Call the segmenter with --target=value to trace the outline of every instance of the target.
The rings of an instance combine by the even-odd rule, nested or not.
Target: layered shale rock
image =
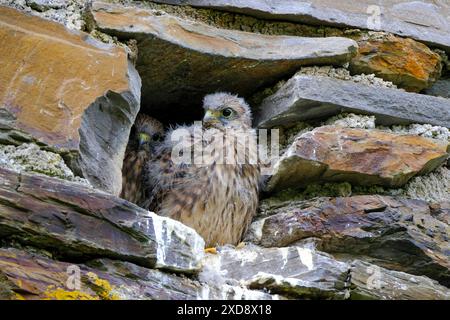
[[[133,262],[139,265],[190,273],[198,271],[203,254],[204,241],[195,231],[176,221],[158,216],[116,197],[73,183],[47,177],[15,173],[0,167],[0,238],[9,241],[13,241],[49,250],[59,257],[84,260],[99,257],[107,257]]]
[[[353,40],[333,37],[327,38],[308,38],[284,36],[269,36],[232,30],[223,30],[199,23],[181,19],[158,11],[132,6],[124,6],[95,1],[92,6],[92,15],[99,29],[106,33],[117,36],[121,39],[135,38],[138,42],[138,53],[137,68],[143,82],[143,105],[147,111],[165,116],[169,106],[176,108],[178,114],[189,107],[187,114],[192,113],[192,106],[200,106],[202,97],[207,93],[219,90],[232,92],[244,96],[252,94],[259,88],[271,84],[284,77],[291,76],[300,66],[308,64],[342,64],[350,60],[355,53],[357,45]],[[169,108],[172,121],[174,116],[173,108]]]
[[[0,0],[0,5],[6,5],[27,13],[0,6],[0,161],[0,299],[255,299],[450,299],[450,204],[448,146],[450,139],[450,104],[446,90],[448,56],[440,47],[450,52],[449,23],[450,7],[442,1],[379,0],[376,5],[366,0],[351,4],[338,0],[287,1],[161,0],[152,2],[193,5],[189,7],[156,4],[147,1],[49,0]],[[142,111],[170,125],[202,119],[201,100],[205,94],[220,90],[243,96],[253,106],[254,127],[280,129],[282,156],[268,182],[268,192],[262,193],[258,211],[242,244],[216,248],[216,254],[205,254],[203,240],[194,230],[178,222],[149,212],[115,196],[120,192],[122,162],[126,144],[142,99]],[[428,94],[409,93],[401,88]]]
[[[128,262],[105,259],[90,260],[87,264],[74,264],[56,261],[36,253],[29,253],[11,248],[0,249],[0,299],[24,299],[28,300],[41,299],[64,300],[126,300],[160,299],[171,300],[221,299],[272,299],[271,295],[258,291],[250,290],[236,286],[223,286],[205,285],[197,281],[156,270],[150,270]]]
[[[319,181],[348,182],[359,185],[380,185],[392,187],[400,187],[409,181],[413,176],[430,172],[446,161],[448,157],[449,142],[436,140],[410,135],[397,135],[378,130],[369,130],[336,126],[324,126],[305,133],[296,139],[275,166],[273,174],[267,186],[267,191],[276,191],[287,188],[305,186],[309,183]]]
[[[291,125],[299,121],[324,118],[343,112],[352,112],[360,114],[376,114],[377,124],[387,125],[415,123],[426,123],[450,128],[450,100],[442,98],[407,92],[389,88],[376,87],[328,77],[304,75],[300,73],[290,79],[272,95],[264,99],[256,111],[254,123],[259,127],[268,128],[279,126]]]
[[[418,92],[429,87],[439,78],[442,68],[441,59],[439,55],[431,50],[425,45],[411,39],[405,39],[389,34],[376,33],[369,35],[366,39],[362,39],[358,41],[359,48],[358,53],[352,60],[350,64],[350,70],[354,73],[359,74],[363,73],[368,74],[373,74],[385,80],[390,81],[400,87],[409,91]]]
[[[422,276],[416,276],[402,272],[389,270],[360,260],[356,260],[352,262],[351,279],[351,295],[350,299],[366,299],[389,300],[450,300],[450,289],[438,284],[438,282]]]
[[[431,210],[431,214],[437,219],[445,223],[450,225],[450,201],[444,201],[446,202],[439,203],[435,203],[430,205]]]
[[[430,95],[443,97],[446,98],[450,99],[450,79],[441,79],[436,82],[433,86],[425,91],[425,93]]]
[[[204,262],[205,267],[199,277],[207,282],[216,282],[233,280],[244,283],[251,289],[264,289],[290,297],[306,299],[320,298],[325,299],[345,299],[348,294],[348,279],[350,268],[348,264],[337,261],[330,256],[304,247],[268,248],[261,248],[254,246],[248,246],[241,249],[237,249],[224,247],[219,249],[219,253],[207,257]]]
[[[307,240],[292,246],[277,248],[263,248],[253,245],[248,245],[242,248],[221,247],[216,254],[208,255],[204,261],[205,267],[198,277],[206,284],[210,283],[219,284],[224,282],[245,284],[248,288],[262,290],[280,294],[284,297],[298,299],[379,299],[383,300],[396,299],[419,299],[423,300],[450,299],[450,289],[441,285],[436,281],[424,276],[417,276],[403,272],[390,270],[362,260],[349,260],[345,262],[337,260],[328,254],[318,251],[311,245],[315,242]]]
[[[133,66],[129,63],[124,49],[99,42],[82,33],[70,32],[61,25],[21,13],[10,8],[0,7],[0,37],[4,45],[0,46],[0,62],[3,67],[0,77],[0,128],[2,140],[10,143],[19,144],[25,141],[35,141],[52,149],[63,155],[71,168],[77,173],[88,179],[96,187],[116,194],[120,193],[122,160],[130,130],[139,109],[140,91],[140,79]]]
[[[267,217],[254,221],[247,236],[248,240],[266,247],[277,247],[286,246],[300,240],[313,237],[317,239],[316,249],[337,255],[356,257],[360,256],[369,261],[383,267],[416,275],[422,275],[438,281],[443,285],[450,287],[450,262],[449,258],[450,242],[450,226],[442,219],[438,219],[430,213],[434,210],[425,201],[404,199],[373,195],[336,198],[319,198],[308,203],[292,201],[271,205],[264,208],[262,214]]]
[[[450,39],[448,35],[450,31],[450,23],[448,17],[450,13],[450,5],[444,0],[432,1],[386,0],[375,2],[368,0],[364,0],[352,3],[346,1],[320,0],[297,1],[293,0],[275,2],[254,0],[246,1],[220,0],[158,0],[154,2],[170,4],[185,5],[216,9],[233,12],[242,13],[265,19],[283,20],[311,24],[338,26],[344,26],[375,30],[381,30],[408,37],[450,50]]]

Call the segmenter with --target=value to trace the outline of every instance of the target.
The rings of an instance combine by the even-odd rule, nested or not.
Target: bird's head
[[[135,124],[135,134],[138,150],[154,151],[154,149],[158,144],[162,142],[164,135],[164,129],[162,123],[155,119],[151,117],[144,114],[139,114],[136,119]]]
[[[219,92],[219,93],[210,94],[205,96],[203,102],[203,106],[205,113],[203,120],[203,126],[206,128],[215,128],[220,130],[231,129],[246,129],[251,128],[251,124],[252,120],[251,115],[251,111],[249,106],[244,99],[232,94]]]

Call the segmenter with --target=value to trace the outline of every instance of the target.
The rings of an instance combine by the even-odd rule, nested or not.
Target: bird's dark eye
[[[225,108],[224,110],[223,108],[222,115],[226,118],[228,118],[232,116],[233,114],[233,110],[230,108]]]
[[[155,133],[154,135],[153,133],[152,140],[155,141],[159,141],[161,140],[161,136],[157,133]]]

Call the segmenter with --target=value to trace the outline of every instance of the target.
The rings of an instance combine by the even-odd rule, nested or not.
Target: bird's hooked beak
[[[149,143],[151,139],[150,140],[150,135],[149,135],[145,133],[139,133],[138,138],[139,145],[139,149],[143,149],[143,147]]]
[[[207,110],[203,118],[203,125],[205,128],[214,127],[214,125],[219,124],[220,122],[219,118],[220,116],[220,111],[208,110]]]

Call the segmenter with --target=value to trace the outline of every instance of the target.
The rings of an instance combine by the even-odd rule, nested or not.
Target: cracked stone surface
[[[0,47],[0,63],[5,66],[0,75],[0,117],[1,139],[14,144],[20,144],[24,142],[34,142],[47,146],[64,157],[69,167],[77,174],[85,178],[94,186],[117,195],[120,193],[122,161],[130,130],[139,109],[141,83],[139,76],[127,58],[127,54],[123,48],[102,43],[79,31],[69,31],[60,24],[29,15],[7,7],[0,7],[0,38],[9,45]]]
[[[367,261],[389,269],[429,277],[448,287],[450,283],[450,262],[449,258],[450,240],[450,226],[443,217],[448,216],[446,207],[430,207],[425,201],[374,195],[363,195],[359,196],[332,198],[319,198],[309,201],[288,201],[267,206],[263,209],[262,216],[254,221],[245,239],[265,247],[282,247],[307,238],[317,238],[317,249],[333,254],[350,255],[354,257],[363,256]]]
[[[84,260],[101,257],[121,259],[143,266],[190,273],[198,271],[201,266],[200,262],[203,255],[204,241],[194,230],[176,221],[158,216],[114,196],[73,183],[48,177],[14,173],[6,169],[0,168],[0,238],[8,240],[12,240],[54,252],[57,256]]]
[[[326,64],[342,64],[349,61],[356,52],[357,44],[353,40],[339,37],[319,38],[312,38],[289,36],[271,36],[233,30],[226,30],[183,19],[161,12],[131,4],[121,5],[99,1],[95,1],[92,6],[92,16],[101,31],[116,36],[120,39],[136,38],[139,55],[136,65],[143,82],[143,94],[142,98],[144,110],[164,118],[169,117],[174,120],[175,114],[189,116],[193,112],[200,112],[194,106],[200,107],[203,96],[207,93],[219,90],[233,92],[246,97],[254,93],[260,88],[293,74],[303,65]]]
[[[267,184],[267,191],[279,191],[287,188],[305,186],[316,181],[349,182],[356,185],[363,185],[367,186],[378,185],[392,187],[399,187],[405,185],[413,176],[429,173],[447,161],[450,145],[448,141],[436,140],[413,135],[399,135],[377,130],[349,128],[334,125],[318,127],[297,137],[293,143],[275,165],[273,174]]]
[[[375,3],[370,0],[362,0],[351,4],[346,1],[324,0],[310,0],[298,2],[294,0],[280,1],[275,2],[255,0],[244,1],[228,0],[157,0],[156,2],[169,4],[184,5],[217,9],[251,15],[264,19],[282,20],[319,25],[346,26],[367,29],[387,31],[401,36],[408,37],[450,50],[450,39],[448,35],[450,31],[450,23],[448,17],[450,13],[450,5],[444,0],[431,1],[383,0]]]
[[[299,121],[323,119],[344,112],[349,112],[376,116],[377,124],[389,126],[399,124],[423,123],[437,126],[450,127],[450,99],[406,92],[396,89],[376,87],[328,77],[297,74],[283,85],[273,94],[263,100],[260,106],[255,110],[254,121],[255,125],[262,128],[270,128],[276,126],[291,125]]]
[[[11,248],[1,248],[0,253],[0,299],[23,299],[28,300],[43,299],[66,300],[140,300],[155,299],[174,300],[235,299],[269,300],[278,297],[260,291],[248,289],[244,287],[224,285],[223,287],[203,284],[196,280],[152,269],[148,269],[128,262],[108,259],[98,259],[89,261],[85,264],[78,264],[56,261],[35,253],[29,253]],[[78,283],[79,287],[75,287]]]

